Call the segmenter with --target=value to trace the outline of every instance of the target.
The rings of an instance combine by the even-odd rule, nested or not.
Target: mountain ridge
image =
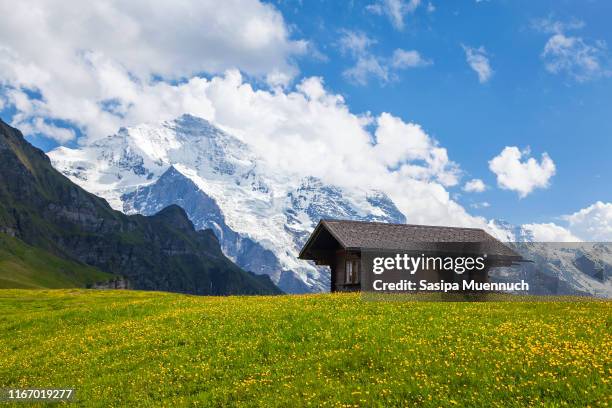
[[[92,266],[102,271],[127,278],[134,289],[163,290],[199,294],[272,294],[280,292],[268,278],[243,271],[224,256],[214,233],[209,230],[196,231],[183,209],[177,206],[170,206],[150,217],[139,215],[128,216],[111,208],[106,200],[84,190],[54,169],[45,153],[29,144],[18,131],[0,120],[0,231],[61,258]]]
[[[329,278],[327,270],[297,259],[298,251],[320,218],[346,218],[405,223],[405,217],[388,197],[379,191],[350,191],[323,182],[318,178],[276,173],[241,140],[201,118],[184,115],[171,121],[122,129],[115,134],[74,149],[60,148],[49,153],[55,167],[83,187],[107,198],[112,205],[128,214],[141,213],[149,215],[165,205],[177,203],[184,207],[197,228],[211,228],[220,240],[224,253],[244,268],[260,274],[266,274],[285,291],[295,293],[328,291]]]

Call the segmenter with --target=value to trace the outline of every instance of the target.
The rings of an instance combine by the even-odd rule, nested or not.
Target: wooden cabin
[[[478,275],[470,274],[468,278],[488,282],[488,268],[498,266],[508,266],[523,258],[482,229],[401,224],[339,220],[321,220],[312,233],[299,254],[300,259],[314,261],[316,265],[328,265],[331,271],[331,291],[356,291],[361,289],[362,277],[362,254],[378,251],[396,251],[418,253],[439,253],[447,251],[449,247],[460,245],[462,253],[487,253],[487,269]],[[435,271],[428,271],[429,276],[425,276],[423,271],[420,277],[447,281],[458,278],[454,273]]]

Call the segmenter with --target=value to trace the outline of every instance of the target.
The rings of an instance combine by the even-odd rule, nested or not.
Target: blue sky
[[[505,146],[530,147],[534,157],[548,151],[558,170],[547,189],[539,189],[520,200],[513,191],[491,188],[475,197],[464,194],[458,200],[468,207],[475,199],[490,202],[492,207],[475,210],[488,217],[504,218],[514,223],[533,221],[542,222],[587,206],[597,200],[612,201],[612,184],[610,180],[612,144],[612,78],[601,78],[580,82],[564,74],[552,74],[546,70],[541,55],[550,35],[532,28],[534,20],[545,18],[561,21],[582,20],[585,26],[574,33],[590,41],[603,40],[612,45],[612,3],[604,1],[466,1],[432,2],[436,10],[428,12],[424,6],[406,16],[404,30],[397,30],[385,16],[374,15],[365,8],[373,2],[355,2],[348,6],[342,2],[306,1],[301,3],[282,1],[276,3],[285,17],[302,36],[314,39],[327,61],[306,59],[299,64],[305,75],[323,75],[328,86],[345,96],[355,111],[385,111],[420,124],[446,147],[468,176],[482,179],[489,186],[496,186],[495,175],[489,171],[487,162]],[[348,82],[342,73],[353,62],[350,57],[343,56],[337,46],[338,36],[343,29],[360,31],[375,40],[371,51],[378,55],[389,55],[397,48],[414,49],[434,62],[431,66],[400,72],[397,80],[385,84],[373,77],[365,86]],[[490,80],[481,85],[475,72],[468,66],[461,44],[477,47],[485,46],[494,73]]]
[[[120,127],[169,118],[188,111],[219,122],[242,113],[222,113],[240,106],[239,97],[230,103],[196,94],[235,67],[243,73],[243,83],[266,92],[265,109],[291,110],[282,101],[298,91],[304,78],[319,77],[327,95],[341,95],[352,120],[370,113],[373,123],[364,127],[375,135],[376,121],[386,112],[406,123],[416,123],[448,153],[448,158],[460,167],[459,182],[443,184],[450,196],[471,214],[489,219],[504,219],[516,224],[564,222],[562,216],[589,208],[590,223],[605,221],[605,231],[597,236],[612,236],[612,193],[610,175],[612,92],[612,27],[612,3],[603,0],[577,1],[513,1],[495,0],[433,1],[401,0],[333,1],[280,1],[234,0],[221,4],[210,1],[186,1],[181,8],[163,0],[133,2],[128,5],[105,0],[106,8],[71,0],[51,9],[43,0],[25,0],[16,5],[0,0],[0,12],[9,17],[0,29],[0,117],[23,129],[31,143],[47,151],[59,145],[77,146],[86,139],[112,133]],[[524,191],[502,185],[488,163],[508,146],[530,151],[518,161],[505,164],[509,177],[534,176]],[[481,179],[487,187],[484,192],[465,192],[463,188],[469,179]],[[541,167],[544,153],[554,162],[554,175]],[[480,62],[480,77],[469,62],[469,53]],[[31,19],[35,8],[45,25]],[[535,168],[526,169],[529,156],[535,160]],[[309,137],[307,124],[298,131]],[[74,22],[69,27],[62,24],[66,18]],[[232,128],[243,126],[228,119]],[[203,86],[198,78],[211,82]],[[432,178],[429,187],[440,181]]]

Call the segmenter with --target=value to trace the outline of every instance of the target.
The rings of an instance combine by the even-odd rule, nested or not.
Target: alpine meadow
[[[612,375],[612,309],[611,302],[570,298],[544,302],[426,302],[368,301],[355,294],[337,294],[235,297],[202,297],[152,292],[64,290],[43,291],[3,290],[0,294],[0,388],[26,388],[36,384],[75,389],[76,404],[88,407],[130,406],[281,406],[424,406],[521,407],[537,405],[606,407],[612,402],[610,379]]]
[[[612,0],[547,0],[316,0],[0,0],[0,407],[167,408],[371,408],[612,408]]]

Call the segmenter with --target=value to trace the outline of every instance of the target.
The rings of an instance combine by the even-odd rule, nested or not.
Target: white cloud
[[[341,96],[321,91],[322,87],[319,79],[311,78],[299,85],[298,92],[272,95],[261,91],[253,91],[248,83],[230,87],[225,80],[214,80],[214,91],[208,92],[215,110],[214,120],[242,135],[275,168],[288,173],[294,172],[319,177],[328,182],[351,188],[376,188],[390,195],[411,222],[448,223],[456,225],[485,225],[483,220],[472,217],[459,205],[451,199],[444,186],[456,184],[458,170],[456,165],[449,160],[447,152],[418,125],[406,122],[387,113],[374,117],[352,114]],[[375,125],[373,135],[366,130],[369,125]],[[331,151],[336,152],[333,156],[326,153]]]
[[[380,0],[366,7],[366,10],[379,15],[385,15],[391,22],[394,28],[401,31],[405,25],[404,19],[406,15],[414,13],[421,3],[421,0]]]
[[[350,54],[356,57],[367,53],[370,46],[376,43],[376,41],[360,31],[344,30],[340,30],[340,37],[338,43],[341,52],[345,54]]]
[[[355,65],[343,71],[343,76],[349,81],[359,85],[366,85],[372,77],[377,79],[383,84],[398,79],[398,71],[410,68],[424,67],[433,64],[433,62],[421,56],[420,52],[413,50],[396,49],[389,58],[382,57],[375,55],[370,51],[370,47],[377,42],[365,34],[361,32],[346,30],[342,30],[338,45],[343,54],[352,56],[355,60]]]
[[[568,225],[565,227],[553,223],[531,224],[524,224],[522,228],[532,233],[536,241],[543,242],[579,242],[583,241],[592,242],[612,242],[612,203],[606,203],[599,201],[572,214],[559,217]]]
[[[446,186],[456,185],[458,181],[458,167],[448,159],[446,149],[439,147],[438,143],[426,134],[418,124],[406,123],[388,113],[382,113],[376,120],[377,127],[375,133],[376,144],[373,149],[374,154],[382,164],[414,179],[427,180],[433,179]],[[426,166],[414,164],[413,161],[424,161]]]
[[[236,70],[224,76],[210,79],[193,79],[179,89],[168,90],[169,98],[145,98],[147,107],[159,112],[163,109],[154,105],[176,101],[181,108],[210,120],[248,143],[273,171],[285,174],[309,175],[321,178],[323,181],[351,189],[377,189],[387,193],[413,223],[486,226],[485,219],[471,216],[452,198],[444,187],[457,184],[458,166],[449,159],[447,151],[420,127],[387,113],[374,117],[352,113],[341,96],[327,91],[320,78],[307,78],[300,83],[295,91],[253,89]],[[190,101],[190,106],[180,105],[180,101]],[[171,104],[170,110],[179,109]]]
[[[478,77],[480,83],[484,83],[488,81],[491,77],[493,73],[485,48],[481,46],[481,47],[476,48],[463,45],[462,46],[466,55],[466,60],[469,66],[477,73]]]
[[[599,201],[590,206],[580,210],[572,214],[564,216],[563,219],[568,222],[569,228],[575,234],[587,241],[591,241],[612,242],[612,203],[606,203]]]
[[[123,119],[116,119],[123,123],[149,114],[147,121],[154,122],[186,112],[204,117],[247,142],[273,171],[281,174],[319,177],[325,182],[352,189],[375,189],[383,191],[391,197],[411,223],[487,227],[486,219],[472,216],[450,196],[445,186],[456,185],[459,169],[449,158],[446,150],[417,124],[407,122],[388,113],[383,113],[375,117],[352,113],[341,96],[328,92],[319,78],[308,78],[299,83],[295,91],[257,89],[245,81],[239,71],[230,71],[225,75],[208,79],[194,78],[181,85],[157,84],[151,87],[134,89],[136,96],[125,104]]]
[[[567,31],[583,29],[585,25],[581,20],[574,20],[567,22],[556,21],[549,18],[534,21],[532,25],[536,30],[552,35],[547,41],[541,56],[544,61],[546,70],[554,74],[564,74],[578,82],[582,82],[612,75],[608,61],[607,46],[604,40],[588,42],[581,37],[567,34]]]
[[[200,73],[220,73],[230,68],[237,68],[257,78],[266,79],[276,85],[287,82],[298,73],[292,58],[305,52],[308,46],[307,42],[293,40],[281,14],[273,6],[254,0],[232,0],[220,3],[210,0],[185,0],[179,5],[173,2],[136,0],[128,2],[105,0],[95,2],[69,1],[25,0],[17,2],[0,1],[0,14],[7,17],[0,26],[0,86],[11,90],[8,102],[17,105],[22,98],[31,99],[14,119],[15,125],[31,128],[32,132],[47,132],[43,118],[59,118],[75,124],[87,123],[86,133],[105,134],[115,129],[124,120],[118,120],[116,113],[129,115],[128,121],[146,119],[135,114],[130,105],[144,93],[157,93],[161,98],[170,96],[181,86],[169,86],[170,80],[182,83]],[[63,142],[69,134],[57,130],[50,133]],[[23,90],[31,90],[43,96],[39,99],[31,98]],[[113,107],[116,112],[108,112],[107,106]]]
[[[377,78],[379,80],[383,83],[389,82],[391,78],[388,68],[383,62],[373,55],[368,54],[358,57],[355,65],[343,71],[343,76],[352,83],[359,85],[366,85],[371,77]]]
[[[553,223],[535,223],[531,224],[523,224],[522,228],[527,231],[531,232],[535,241],[538,242],[580,242],[581,239],[572,234],[569,230]]]
[[[299,84],[296,91],[287,93],[256,90],[243,81],[236,71],[223,78],[214,78],[203,85],[201,98],[206,101],[205,105],[214,107],[204,116],[244,139],[277,170],[319,177],[332,183],[352,187],[367,185],[372,188],[381,188],[385,191],[404,190],[409,185],[417,185],[426,190],[431,186],[436,193],[447,195],[442,186],[456,184],[458,171],[456,164],[449,160],[446,151],[418,125],[406,122],[387,113],[374,117],[352,114],[341,96],[326,91],[320,78],[308,78]],[[366,128],[374,124],[374,134],[369,133]],[[338,152],[334,156],[323,154],[330,151]]]
[[[60,143],[65,143],[72,140],[76,137],[74,130],[60,127],[50,124],[42,118],[35,118],[30,122],[25,123],[20,127],[20,131],[27,134],[38,134],[52,139]]]
[[[552,36],[546,43],[542,56],[545,61],[545,66],[548,71],[555,74],[560,73],[564,73],[573,78],[579,82],[595,79],[602,76],[609,76],[611,72],[602,66],[602,58],[605,56],[606,46],[604,41],[598,41],[591,45],[586,43],[582,38],[578,37],[569,36],[559,33]]]
[[[391,58],[391,66],[395,68],[402,69],[407,68],[427,66],[433,64],[430,60],[423,58],[418,51],[412,50],[409,51],[401,49],[396,49],[393,54]]]
[[[481,192],[485,191],[486,187],[485,183],[482,180],[478,179],[473,179],[466,182],[463,188],[464,191],[469,192]]]
[[[506,146],[500,154],[489,161],[489,169],[496,174],[498,186],[504,189],[516,191],[522,199],[535,189],[548,187],[550,178],[555,174],[556,170],[553,160],[549,157],[547,153],[543,153],[540,163],[535,159],[529,156],[529,150],[521,151],[516,146]],[[525,157],[525,161],[520,160]]]
[[[125,69],[141,78],[154,74],[169,78],[178,78],[200,72],[222,72],[229,68],[236,67],[255,75],[264,75],[275,70],[291,72],[295,69],[288,60],[288,56],[303,52],[306,45],[303,41],[293,41],[281,14],[273,7],[255,0],[231,0],[220,2],[209,0],[187,0],[182,2],[135,0],[128,2],[104,0],[95,3],[78,1],[23,0],[18,2],[1,1],[0,8],[2,15],[9,16],[0,27],[0,36],[4,45],[35,65],[41,65],[54,56],[57,65],[80,62],[80,54],[94,50],[109,59],[120,62]]]

